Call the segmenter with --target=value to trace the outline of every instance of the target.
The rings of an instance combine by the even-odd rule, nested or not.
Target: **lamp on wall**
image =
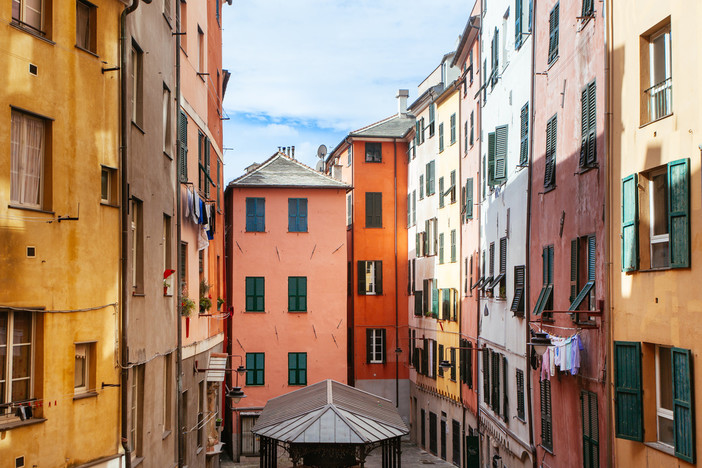
[[[238,384],[238,379],[240,375],[244,375],[247,371],[243,364],[243,358],[239,355],[227,355],[226,358],[238,357],[240,360],[240,364],[236,369],[232,368],[198,368],[197,361],[195,361],[194,368],[194,372],[205,372],[209,371],[229,373],[235,372],[236,377],[236,385],[225,396],[231,400],[232,405],[239,403],[241,399],[247,396]]]
[[[531,342],[527,344],[532,346],[533,351],[539,356],[543,356],[549,346],[553,345],[548,334],[544,332],[532,332]]]
[[[472,350],[476,352],[480,352],[485,350],[487,348],[469,347],[446,347],[444,353],[449,350],[453,349],[464,350]],[[443,359],[439,361],[439,367],[444,371],[451,368],[456,364],[452,364],[448,359]]]

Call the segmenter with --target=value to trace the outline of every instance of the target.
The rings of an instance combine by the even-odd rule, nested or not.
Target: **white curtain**
[[[11,120],[11,151],[12,155],[11,170],[11,201],[18,204],[36,207],[41,207],[41,179],[43,170],[44,142],[44,122],[40,119],[27,116],[13,110]]]
[[[78,46],[91,51],[91,46],[89,36],[89,22],[90,10],[88,6],[80,2],[77,2],[76,7],[76,42]]]

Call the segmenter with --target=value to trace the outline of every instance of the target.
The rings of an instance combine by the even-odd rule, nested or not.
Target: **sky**
[[[231,73],[224,101],[225,116],[230,119],[224,121],[224,179],[226,183],[242,174],[248,165],[268,159],[281,146],[295,146],[295,158],[313,167],[317,164],[317,149],[322,143],[331,151],[349,132],[397,113],[397,89],[410,89],[409,104],[417,97],[417,87],[439,64],[444,54],[453,51],[469,17],[473,4],[471,0],[233,0],[233,5],[223,5],[223,67]]]

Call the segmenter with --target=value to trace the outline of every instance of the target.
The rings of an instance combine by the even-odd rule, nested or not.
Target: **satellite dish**
[[[316,170],[319,172],[324,172],[324,169],[325,165],[323,160],[321,160],[317,162],[316,166]]]
[[[321,159],[323,159],[326,157],[327,153],[327,149],[326,145],[323,144],[319,146],[317,153],[317,157]]]

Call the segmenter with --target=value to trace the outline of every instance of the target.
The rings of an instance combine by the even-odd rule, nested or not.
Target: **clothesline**
[[[560,338],[566,338],[578,335],[582,332],[583,328],[564,327],[547,324],[539,324],[539,329],[534,327],[539,323],[535,322],[530,322],[529,324],[532,329],[540,331],[544,331],[542,327],[547,327],[560,329],[565,330],[576,330],[576,332],[570,335],[566,336],[561,336],[548,332],[547,333],[552,336]]]

